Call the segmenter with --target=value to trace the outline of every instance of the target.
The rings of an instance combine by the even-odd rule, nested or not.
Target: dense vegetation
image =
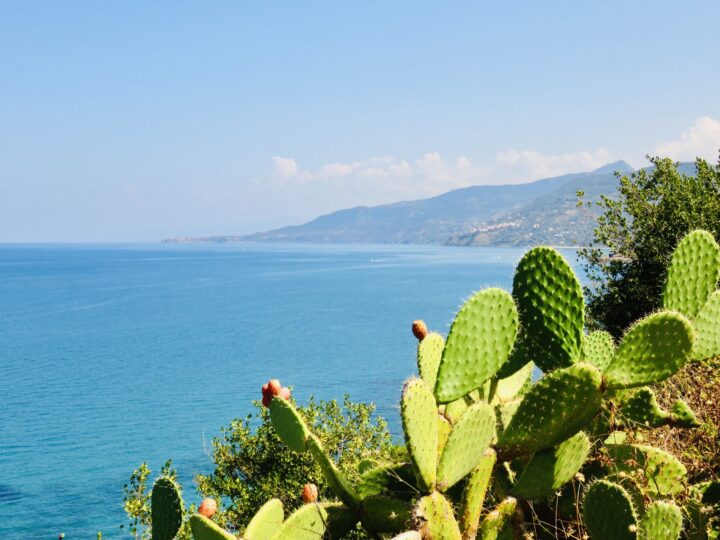
[[[150,493],[148,467],[140,466],[125,489],[125,508],[131,518],[130,531],[139,537],[223,540],[242,530],[245,540],[345,538],[380,538],[449,540],[543,538],[659,540],[717,538],[720,501],[717,386],[720,382],[720,290],[720,248],[715,239],[720,218],[718,169],[698,160],[698,176],[684,176],[671,161],[654,159],[655,169],[623,177],[618,198],[604,198],[595,240],[606,241],[611,253],[592,248],[583,252],[594,281],[584,292],[568,263],[552,248],[532,248],[519,263],[511,293],[489,288],[473,295],[460,310],[446,339],[416,323],[418,374],[402,388],[401,411],[405,445],[393,447],[384,422],[372,417],[372,405],[326,402],[297,406],[287,389],[272,381],[263,387],[263,404],[253,416],[233,422],[213,444],[214,472],[197,478],[198,491],[209,498],[198,508],[185,508],[169,463]],[[641,294],[655,295],[637,305]],[[700,224],[713,230],[692,232]],[[543,375],[538,381],[532,371],[539,368]]]
[[[652,167],[620,177],[617,194],[602,196],[598,202],[586,202],[581,204],[599,207],[601,211],[594,233],[593,245],[580,251],[590,283],[585,289],[590,325],[608,330],[617,339],[631,323],[660,307],[661,298],[666,269],[673,251],[682,237],[694,229],[704,229],[712,233],[716,238],[720,237],[720,166],[714,166],[701,159],[696,160],[696,170],[691,174],[682,173],[677,163],[656,157],[650,159]]]

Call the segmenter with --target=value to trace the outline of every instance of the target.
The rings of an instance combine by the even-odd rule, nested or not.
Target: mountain
[[[575,207],[577,190],[584,190],[589,198],[596,198],[602,193],[608,194],[615,191],[617,181],[614,171],[625,173],[633,170],[626,162],[615,162],[592,172],[568,174],[524,184],[475,186],[454,190],[432,198],[370,207],[356,207],[321,216],[307,223],[241,237],[219,237],[207,240],[224,241],[242,240],[273,242],[277,241],[327,243],[447,243],[455,245],[509,245],[540,240],[545,243],[564,244],[568,245],[587,240],[592,229],[590,219],[584,219]]]

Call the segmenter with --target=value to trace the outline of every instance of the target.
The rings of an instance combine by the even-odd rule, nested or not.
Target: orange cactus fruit
[[[428,333],[428,329],[425,323],[421,320],[415,320],[412,324],[412,331],[415,337],[420,341],[421,341],[426,337]]]
[[[316,485],[311,483],[308,483],[303,486],[302,496],[304,504],[309,504],[317,501],[318,495],[318,489]]]
[[[212,516],[216,513],[217,509],[217,504],[215,500],[211,498],[204,498],[201,503],[198,509],[198,513],[208,518],[212,518]]]

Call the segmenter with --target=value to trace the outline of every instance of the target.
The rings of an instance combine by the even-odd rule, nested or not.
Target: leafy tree
[[[597,202],[583,202],[581,191],[579,205],[599,207],[600,211],[592,245],[580,251],[590,283],[586,290],[589,319],[593,326],[605,328],[617,337],[633,322],[659,307],[666,270],[671,255],[679,240],[692,229],[704,228],[720,238],[720,165],[714,166],[701,159],[695,161],[695,174],[684,174],[678,164],[666,159],[647,157],[653,166],[619,178],[619,188],[616,196],[604,196]]]
[[[200,494],[214,498],[220,503],[216,521],[231,530],[243,530],[256,511],[270,498],[280,498],[288,514],[302,504],[302,487],[309,482],[318,485],[320,499],[330,500],[335,499],[314,460],[307,454],[292,453],[279,439],[272,425],[268,410],[254,401],[257,410],[245,418],[232,421],[212,443],[214,470],[211,474],[196,476],[197,489]],[[342,405],[335,401],[318,401],[311,397],[307,405],[298,408],[326,449],[332,453],[340,470],[351,480],[357,481],[361,462],[366,461],[381,463],[402,452],[391,444],[391,437],[386,423],[382,418],[373,416],[375,406],[371,404],[353,403],[346,394]],[[124,506],[130,523],[128,529],[135,538],[149,538],[150,514],[149,500],[151,487],[150,470],[143,463],[132,475],[129,483],[124,486]],[[175,475],[169,462],[161,472]],[[348,538],[366,538],[359,533]]]

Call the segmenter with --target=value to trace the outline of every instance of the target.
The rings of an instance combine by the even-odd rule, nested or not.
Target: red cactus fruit
[[[290,389],[286,387],[282,387],[278,395],[278,397],[283,398],[281,399],[289,400],[291,396],[291,394]]]
[[[312,503],[316,501],[318,497],[318,489],[316,485],[311,483],[308,483],[303,486],[302,496],[304,504],[308,504]]]
[[[420,341],[421,341],[426,337],[428,333],[428,329],[425,323],[421,320],[415,320],[412,324],[412,331],[415,337]]]
[[[271,403],[272,397],[273,396],[267,395],[263,395],[262,400],[262,404],[264,407],[269,408]]]
[[[267,383],[268,385],[268,389],[269,393],[273,396],[279,395],[279,391],[280,392],[282,387],[279,380],[277,379],[272,379]]]
[[[202,500],[202,501],[198,509],[198,513],[208,518],[212,518],[212,516],[216,513],[217,509],[217,504],[215,500],[211,498],[206,498]]]

